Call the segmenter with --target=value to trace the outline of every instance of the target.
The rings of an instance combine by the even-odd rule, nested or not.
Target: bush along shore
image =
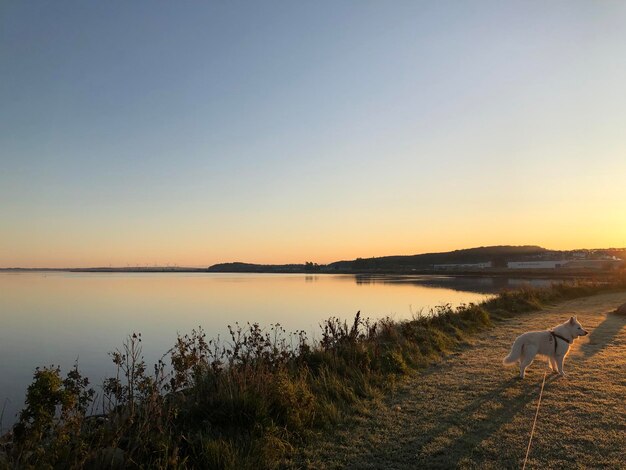
[[[76,367],[65,374],[57,367],[38,368],[26,393],[26,403],[13,430],[0,439],[0,468],[274,468],[288,466],[295,448],[314,433],[327,429],[364,407],[368,400],[384,392],[404,375],[433,363],[445,354],[466,343],[468,337],[496,321],[558,301],[626,288],[624,278],[611,283],[560,284],[544,289],[525,289],[502,293],[482,303],[465,305],[454,309],[447,305],[436,308],[431,314],[404,321],[381,320],[372,322],[357,314],[350,324],[331,317],[322,324],[321,340],[311,343],[303,332],[288,334],[278,325],[265,329],[256,324],[231,328],[229,341],[207,340],[201,329],[178,338],[175,346],[151,369],[146,365],[141,354],[141,335],[134,334],[110,356],[117,367],[117,376],[106,379],[97,394]]]

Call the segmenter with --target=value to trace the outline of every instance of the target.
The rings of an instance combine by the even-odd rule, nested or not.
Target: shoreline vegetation
[[[278,324],[262,329],[258,324],[234,325],[227,341],[207,339],[201,328],[181,337],[156,365],[148,367],[141,356],[141,334],[133,333],[121,347],[110,354],[117,369],[116,376],[105,379],[97,393],[76,366],[65,374],[56,366],[38,368],[26,393],[26,403],[13,430],[0,438],[0,468],[266,468],[289,467],[299,447],[317,433],[328,431],[367,405],[368,400],[387,393],[406,376],[438,362],[445,355],[467,345],[472,335],[504,319],[560,301],[626,289],[626,277],[621,273],[608,282],[585,282],[557,284],[547,288],[506,291],[479,304],[464,305],[455,309],[446,304],[410,320],[396,321],[389,319],[370,321],[357,314],[350,323],[332,317],[321,324],[321,340],[312,343],[304,332],[286,333]]]

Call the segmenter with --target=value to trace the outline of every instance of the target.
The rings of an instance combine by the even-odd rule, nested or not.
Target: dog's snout
[[[584,336],[588,335],[588,331],[587,330],[583,330],[583,336]]]

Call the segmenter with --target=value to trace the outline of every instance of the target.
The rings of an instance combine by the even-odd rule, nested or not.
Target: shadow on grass
[[[495,389],[477,398],[469,404],[440,422],[444,423],[410,444],[417,449],[417,464],[434,468],[455,468],[466,458],[472,457],[480,443],[499,431],[502,426],[508,423],[530,403],[538,401],[541,383],[527,383],[516,377],[504,382]],[[514,449],[507,455],[502,455],[501,463],[507,466],[517,466],[523,455],[525,449]],[[533,417],[531,412],[528,418],[528,429],[519,429],[520,434],[529,435]],[[546,388],[559,376],[551,375],[546,378]],[[433,445],[437,448],[427,449]]]
[[[626,315],[622,315],[611,312],[607,314],[604,321],[590,333],[588,342],[585,343],[580,346],[580,350],[585,358],[589,358],[593,356],[609,345],[619,333],[626,325]]]

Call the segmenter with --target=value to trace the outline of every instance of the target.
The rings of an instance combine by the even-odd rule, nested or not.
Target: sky
[[[226,1],[43,1],[3,0],[0,4],[0,267],[56,267],[162,265],[201,266],[230,261],[269,263],[329,262],[341,259],[450,250],[475,246],[532,244],[554,249],[626,246],[626,92],[626,3],[619,1],[378,1],[254,2]]]

